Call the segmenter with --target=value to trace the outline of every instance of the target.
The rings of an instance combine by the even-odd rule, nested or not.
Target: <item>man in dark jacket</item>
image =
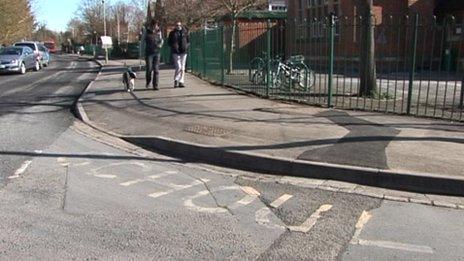
[[[169,33],[169,39],[168,43],[171,48],[173,59],[175,65],[174,88],[178,87],[182,88],[186,86],[184,85],[185,81],[185,73],[187,57],[188,50],[190,43],[189,39],[188,30],[183,26],[181,22],[177,22],[175,29]]]
[[[148,89],[152,81],[152,73],[153,75],[153,86],[154,90],[158,90],[159,80],[160,50],[163,44],[163,38],[159,26],[157,22],[153,20],[147,28],[145,39],[145,47],[146,69],[146,86]]]

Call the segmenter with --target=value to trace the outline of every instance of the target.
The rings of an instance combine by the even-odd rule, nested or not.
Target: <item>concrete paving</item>
[[[160,77],[160,92],[145,88],[144,73],[140,71],[135,93],[125,93],[120,81],[123,64],[129,61],[112,61],[103,68],[102,73],[81,99],[82,106],[90,121],[96,126],[139,143],[150,143],[152,138],[159,137],[208,146],[225,151],[274,157],[290,161],[299,160],[357,167],[368,167],[373,169],[447,177],[464,180],[464,125],[460,123],[389,115],[377,113],[333,110],[261,99],[207,83],[191,75],[187,75],[187,88],[173,88],[172,78],[173,72],[169,67],[163,66]],[[136,68],[140,61],[131,62]]]

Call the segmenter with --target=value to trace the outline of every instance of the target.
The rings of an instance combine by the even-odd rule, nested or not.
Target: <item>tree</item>
[[[57,41],[57,36],[55,32],[47,28],[45,24],[38,24],[33,36],[34,40],[38,41],[43,42],[47,41],[52,40],[55,42]]]
[[[360,75],[360,96],[366,96],[371,97],[375,95],[377,91],[376,74],[375,51],[375,40],[374,35],[375,19],[373,11],[373,0],[363,0],[363,7],[364,13],[363,15],[361,44]]]
[[[0,0],[0,26],[1,30],[0,37],[0,43],[5,44],[10,44],[20,40],[30,38],[32,35],[34,28],[35,19],[31,9],[31,4],[29,0],[17,0],[13,1],[7,0]]]
[[[233,57],[236,47],[235,41],[237,28],[237,19],[240,14],[245,11],[261,7],[268,2],[264,0],[218,0],[217,4],[219,8],[216,8],[219,10],[224,9],[226,13],[231,17],[232,23],[231,35],[229,47],[229,63],[227,71],[230,74],[233,70]]]
[[[107,35],[111,36],[120,41],[124,38],[126,42],[137,39],[146,17],[147,0],[133,0],[129,3],[121,0],[113,4],[106,2],[106,13]],[[92,37],[104,35],[104,24],[103,5],[102,0],[80,0],[79,10],[75,16],[68,24],[68,31],[73,32],[74,30],[73,40],[80,43],[87,42],[92,42]]]
[[[187,27],[192,28],[199,27],[207,20],[214,18],[218,15],[222,13],[221,6],[217,5],[217,0],[171,0],[162,2],[160,0],[156,3],[162,3],[157,6],[157,10],[155,10],[155,14],[160,14],[164,23],[171,25],[178,21],[182,21]],[[161,6],[163,12],[158,12]]]
[[[78,11],[77,15],[74,19],[79,21],[83,25],[85,33],[89,34],[95,32],[99,35],[104,35],[104,24],[103,17],[104,19],[103,10],[103,4],[101,0],[81,0]]]

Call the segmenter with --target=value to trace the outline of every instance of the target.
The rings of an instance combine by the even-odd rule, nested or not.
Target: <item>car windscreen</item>
[[[0,55],[21,55],[22,53],[22,48],[6,48],[0,51]]]
[[[33,50],[35,50],[36,47],[35,46],[33,43],[18,43],[14,45],[17,46],[25,46],[29,47]]]

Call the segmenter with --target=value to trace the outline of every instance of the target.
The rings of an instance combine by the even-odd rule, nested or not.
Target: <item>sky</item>
[[[34,9],[39,23],[45,23],[49,29],[59,32],[61,31],[65,31],[68,23],[74,15],[78,7],[80,0],[35,0]]]

